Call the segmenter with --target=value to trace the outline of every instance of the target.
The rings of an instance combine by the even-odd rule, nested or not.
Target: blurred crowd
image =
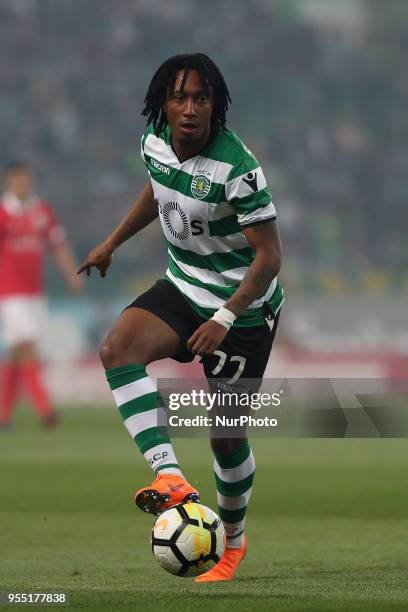
[[[0,132],[2,136],[1,163],[18,157],[33,161],[38,177],[38,189],[57,206],[79,258],[104,237],[125,212],[147,177],[139,155],[139,141],[145,122],[140,115],[147,86],[157,66],[170,55],[180,52],[205,51],[219,64],[228,84],[233,102],[228,123],[261,160],[277,207],[285,249],[284,284],[292,290],[333,293],[346,291],[401,292],[408,289],[406,234],[408,140],[406,115],[408,86],[406,22],[408,15],[407,3],[394,0],[392,12],[387,3],[353,0],[337,3],[318,0],[253,0],[246,2],[207,0],[205,7],[197,0],[122,0],[116,3],[111,0],[2,0],[0,4]],[[115,280],[125,287],[140,274],[156,276],[165,259],[164,250],[135,245],[118,258]],[[157,226],[148,234],[151,240],[160,240]]]

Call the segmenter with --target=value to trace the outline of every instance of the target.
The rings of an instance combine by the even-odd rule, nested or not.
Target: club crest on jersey
[[[198,173],[193,177],[191,185],[191,192],[196,199],[202,199],[207,196],[210,191],[211,187],[211,181],[206,175],[202,173]]]

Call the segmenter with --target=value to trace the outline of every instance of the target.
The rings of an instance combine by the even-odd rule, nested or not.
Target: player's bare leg
[[[138,507],[146,512],[157,514],[170,506],[190,500],[199,501],[198,493],[183,477],[166,430],[161,421],[164,415],[164,410],[160,403],[155,384],[146,373],[146,366],[151,362],[170,357],[180,350],[180,340],[175,331],[160,318],[144,309],[132,307],[122,313],[100,349],[100,357],[106,371],[107,378],[127,429],[142,453],[157,475],[151,486],[136,491],[135,500]]]
[[[134,363],[139,363],[145,366],[154,361],[170,357],[180,349],[180,340],[175,331],[160,318],[148,311],[140,308],[131,307],[126,309],[117,320],[109,334],[100,347],[99,354],[105,369],[111,369],[116,367]]]
[[[246,438],[231,438],[211,437],[211,444],[215,457],[215,473],[220,517],[223,521],[226,535],[226,547],[222,558],[212,569],[196,578],[195,582],[201,583],[208,582],[228,581],[232,579],[238,567],[245,556],[247,548],[247,540],[244,532],[246,507],[250,496],[255,466],[252,453],[250,449]]]

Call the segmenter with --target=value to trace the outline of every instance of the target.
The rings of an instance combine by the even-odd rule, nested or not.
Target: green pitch
[[[254,493],[248,517],[248,554],[233,582],[226,584],[196,585],[189,579],[176,578],[164,572],[153,559],[148,541],[152,518],[139,512],[132,504],[133,490],[151,481],[151,474],[128,436],[115,409],[64,410],[61,429],[53,432],[40,432],[30,412],[20,411],[14,431],[0,434],[0,592],[68,592],[71,610],[205,611],[258,611],[337,610],[352,611],[408,610],[408,440],[376,439],[357,440],[257,439],[252,442],[257,464]],[[177,440],[174,444],[188,479],[200,488],[203,503],[216,509],[210,452],[205,439]]]

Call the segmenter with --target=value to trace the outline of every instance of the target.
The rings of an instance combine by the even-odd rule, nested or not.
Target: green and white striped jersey
[[[171,146],[170,130],[168,126],[158,137],[154,135],[152,127],[148,128],[142,137],[141,154],[148,169],[155,198],[158,204],[160,220],[167,243],[169,256],[169,264],[165,278],[174,284],[189,302],[198,315],[208,320],[236,291],[256,254],[249,245],[242,230],[247,226],[276,217],[275,208],[266,185],[265,178],[257,160],[233,132],[225,128],[220,128],[215,138],[201,154],[180,163]],[[264,293],[256,298],[245,312],[236,319],[234,327],[263,325],[262,303],[266,301],[274,312],[278,311],[283,302],[283,293],[276,276]]]

